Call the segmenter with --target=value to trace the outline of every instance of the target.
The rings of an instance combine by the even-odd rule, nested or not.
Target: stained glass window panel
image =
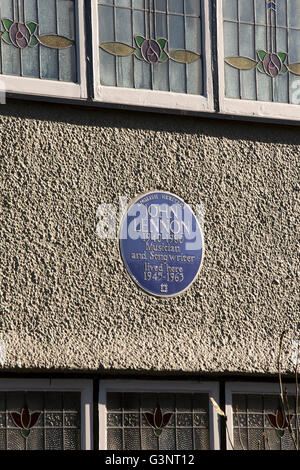
[[[15,392],[0,392],[0,450],[80,450],[80,411],[81,395],[77,392]]]
[[[296,413],[296,404],[295,397],[291,396],[288,397],[288,407],[285,414],[282,410],[280,395],[258,395],[234,394],[232,403],[233,413],[233,442],[235,450],[295,450],[293,439],[289,430],[289,421],[295,437],[297,441],[297,436],[296,421],[295,417]],[[289,409],[290,417],[287,414]]]
[[[120,393],[112,392],[107,394],[107,445],[109,450],[177,450],[206,450],[210,448],[209,441],[208,394],[202,393]]]
[[[0,0],[1,39],[0,44],[0,74],[77,83],[76,48],[75,13],[75,0]]]
[[[203,95],[202,36],[201,20],[202,16],[202,0],[102,0],[98,2],[99,32],[100,85],[174,92],[178,93]]]
[[[225,75],[225,93],[228,98],[295,104],[299,104],[300,60],[300,0],[223,0]]]

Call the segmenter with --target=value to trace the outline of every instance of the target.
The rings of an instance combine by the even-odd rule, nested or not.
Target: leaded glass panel
[[[0,52],[0,74],[77,83],[76,48],[75,13],[75,0],[0,0],[0,17],[1,29]]]
[[[13,391],[9,392],[0,392],[0,450],[80,450],[80,411],[81,395],[77,392],[40,392],[36,391],[32,392]]]
[[[100,0],[98,4],[99,28],[100,85],[175,92],[199,95],[203,94],[202,32],[201,24],[202,12],[202,0]]]
[[[242,99],[295,104],[299,104],[300,64],[300,0],[223,0],[224,38],[225,73],[225,97]]]
[[[282,409],[281,400],[279,395],[271,395],[237,394],[233,394],[232,400],[233,416],[233,442],[235,450],[295,450],[293,439],[289,427],[289,423],[294,434],[295,440],[297,440],[296,411],[296,401],[294,396],[288,396],[288,408],[286,405],[284,410]]]
[[[205,450],[209,449],[209,418],[208,409],[209,405],[208,394],[200,393],[120,393],[112,392],[107,394],[107,449],[112,450],[140,450]]]

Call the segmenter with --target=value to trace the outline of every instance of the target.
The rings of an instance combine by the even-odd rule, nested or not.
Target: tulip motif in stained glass
[[[164,38],[154,39],[152,38],[148,39],[138,34],[134,39],[137,47],[133,47],[127,44],[116,42],[108,42],[100,44],[101,49],[110,54],[121,57],[124,56],[128,56],[134,54],[135,57],[151,65],[162,63],[171,59],[175,62],[188,64],[197,61],[202,55],[195,52],[183,49],[166,50],[168,40]]]
[[[10,414],[13,421],[15,425],[19,428],[20,428],[22,436],[26,439],[30,435],[30,431],[36,424],[41,414],[41,412],[37,411],[31,413],[28,408],[26,404],[20,413],[16,412],[11,412]]]
[[[300,62],[291,64],[287,63],[288,55],[286,52],[278,52],[274,50],[274,46],[276,43],[276,21],[273,20],[277,13],[277,0],[270,1],[266,0],[266,4],[267,16],[268,20],[267,29],[267,33],[270,38],[270,48],[272,49],[267,51],[263,50],[256,50],[257,58],[255,59],[243,56],[225,57],[225,63],[240,70],[251,70],[255,68],[260,72],[272,78],[275,78],[290,72],[296,75],[300,75]]]
[[[149,425],[153,428],[154,432],[154,433],[158,438],[162,433],[163,429],[167,426],[171,418],[173,413],[165,413],[163,414],[160,407],[158,406],[153,413],[148,412],[144,413],[144,415]]]
[[[288,416],[287,418],[281,408],[278,408],[275,414],[270,413],[267,415],[271,425],[275,429],[277,434],[279,438],[283,438],[285,430],[290,426],[290,424],[292,416]]]
[[[55,34],[39,35],[37,32],[38,24],[32,21],[24,23],[22,22],[14,22],[13,20],[6,18],[1,18],[1,21],[4,31],[0,32],[0,37],[6,44],[11,45],[19,49],[23,49],[27,47],[33,47],[40,45],[50,48],[57,49],[63,49],[72,46],[74,42],[68,38]]]
[[[262,50],[256,51],[260,60],[257,65],[258,70],[263,73],[264,73],[273,78],[278,75],[282,75],[288,72],[287,66],[285,64],[287,57],[287,53],[268,53]]]
[[[138,47],[134,53],[137,58],[149,63],[152,64],[159,62],[164,62],[168,60],[168,56],[164,49],[166,45],[167,41],[166,39],[160,39],[156,40],[152,39],[147,39],[142,36],[136,36],[135,41]]]

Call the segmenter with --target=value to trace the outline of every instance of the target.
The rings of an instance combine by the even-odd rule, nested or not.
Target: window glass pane
[[[299,0],[223,0],[224,35],[225,75],[225,93],[227,97],[242,99],[296,104],[300,104],[299,94],[300,84],[300,4]]]
[[[287,414],[282,413],[281,401],[279,395],[256,395],[234,394],[232,402],[233,412],[233,424],[234,450],[295,450],[293,439],[289,430]],[[290,416],[290,423],[297,439],[296,421],[295,416],[296,412],[295,405],[295,397],[290,396],[288,397]]]
[[[0,392],[0,449],[7,450],[80,450],[80,393],[70,392],[12,392]]]
[[[175,394],[169,393],[151,393],[107,393],[107,443],[109,450],[135,449],[150,450],[178,450],[209,449],[209,442],[208,395],[199,393],[179,393]]]
[[[0,0],[1,37],[0,44],[0,73],[2,74],[70,82],[77,82],[76,60],[75,7],[75,0]]]
[[[203,95],[202,31],[201,24],[201,0],[119,0],[114,2],[105,0],[98,0],[99,34],[100,79],[101,85],[174,92]]]

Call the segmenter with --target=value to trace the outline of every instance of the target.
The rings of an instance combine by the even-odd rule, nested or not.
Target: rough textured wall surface
[[[6,370],[67,370],[90,371],[109,370],[146,372],[237,373],[275,373],[279,339],[282,329],[288,329],[288,342],[297,336],[299,313],[297,301],[298,294],[296,225],[297,221],[296,188],[299,180],[300,128],[271,126],[109,110],[91,110],[67,106],[19,101],[0,107],[1,144],[1,272],[2,290],[0,336],[7,344]],[[202,202],[205,206],[205,258],[200,277],[186,293],[170,300],[160,300],[143,293],[130,279],[121,260],[117,240],[99,240],[96,235],[96,210],[101,202],[118,204],[119,195],[130,199],[141,193],[153,189],[169,190],[192,204]],[[289,359],[284,367],[292,368]]]

